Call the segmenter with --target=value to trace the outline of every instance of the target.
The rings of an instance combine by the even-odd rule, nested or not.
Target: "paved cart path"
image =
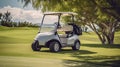
[[[64,64],[62,60],[54,59],[49,59],[37,58],[33,58],[23,57],[19,57],[5,56],[0,56],[0,67],[65,67]]]

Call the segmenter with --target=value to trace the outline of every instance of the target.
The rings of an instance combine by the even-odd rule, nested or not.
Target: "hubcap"
[[[59,44],[57,43],[55,43],[54,48],[55,51],[58,51],[59,49]]]
[[[76,44],[76,49],[79,49],[80,47],[80,45],[78,41]]]

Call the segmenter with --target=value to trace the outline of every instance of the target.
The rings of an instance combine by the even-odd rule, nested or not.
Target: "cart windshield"
[[[43,24],[41,24],[41,27],[40,32],[44,33],[45,32],[55,32],[57,24],[56,26],[56,24],[58,21],[58,16],[54,15],[45,15],[43,22]]]

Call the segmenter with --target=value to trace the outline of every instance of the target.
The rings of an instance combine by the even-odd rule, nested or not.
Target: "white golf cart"
[[[41,23],[39,32],[35,38],[33,44],[32,42],[32,46],[31,46],[33,51],[41,51],[39,50],[43,47],[46,47],[50,49],[51,52],[57,52],[61,50],[61,48],[66,47],[72,47],[73,50],[79,50],[80,48],[80,44],[79,35],[83,34],[82,33],[82,31],[80,27],[79,27],[75,24],[74,23],[74,15],[78,15],[76,13],[70,12],[47,12],[49,13],[44,13],[43,18]],[[71,23],[65,24],[67,25],[63,24],[61,26],[60,21],[62,16],[70,16],[71,18]],[[54,20],[57,19],[56,21]],[[45,23],[46,22],[48,23]]]

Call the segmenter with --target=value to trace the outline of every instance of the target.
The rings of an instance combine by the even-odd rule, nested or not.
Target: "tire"
[[[51,52],[59,52],[61,49],[60,43],[56,41],[51,41],[53,42],[50,42],[49,48]]]
[[[39,42],[38,41],[34,41],[31,46],[32,50],[35,51],[40,51],[41,47],[39,46]]]
[[[80,48],[80,41],[78,40],[76,41],[75,42],[73,47],[72,45],[72,50],[79,50]]]

